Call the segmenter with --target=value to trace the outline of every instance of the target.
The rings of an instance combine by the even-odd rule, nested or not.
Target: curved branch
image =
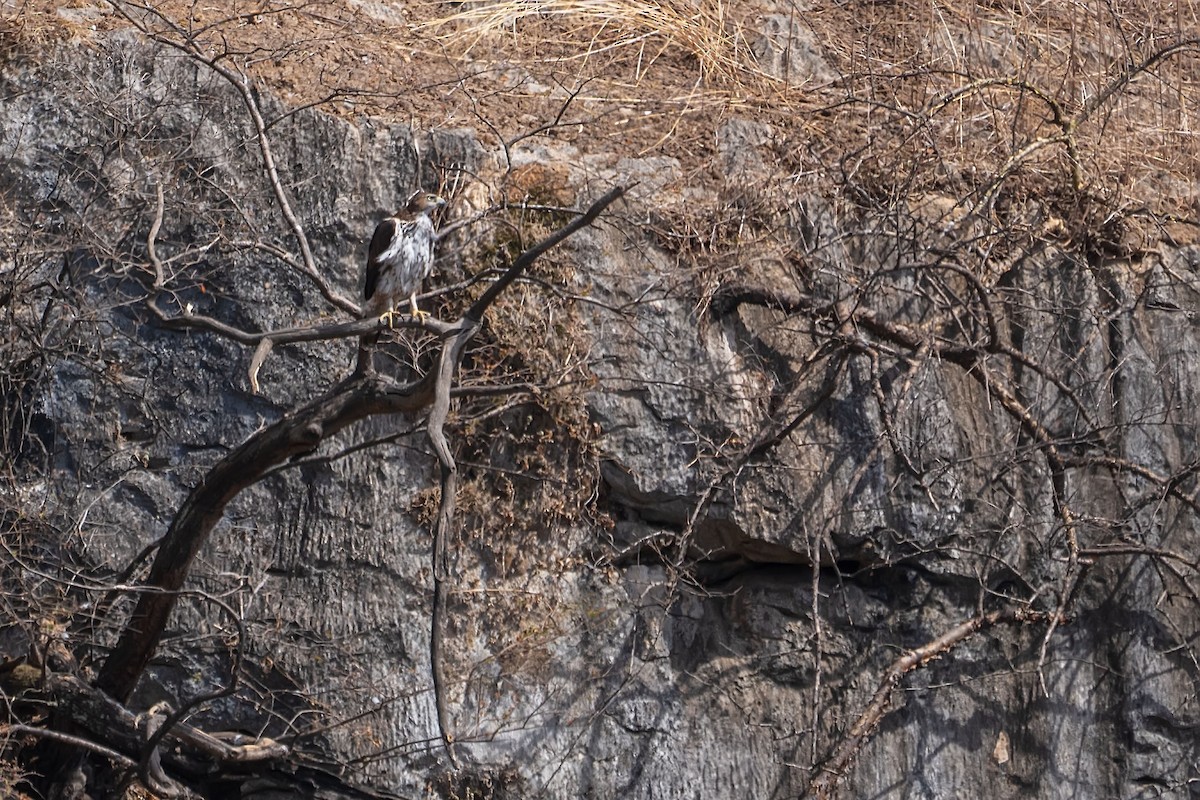
[[[372,415],[384,413],[413,413],[430,407],[429,434],[442,467],[442,506],[434,533],[435,580],[445,573],[444,547],[453,523],[457,471],[443,429],[449,409],[453,380],[465,348],[478,329],[484,312],[506,287],[539,256],[596,219],[605,208],[625,193],[619,186],[594,203],[583,215],[523,253],[455,325],[437,322],[433,329],[450,337],[442,346],[438,370],[411,384],[400,386],[381,376],[356,373],[318,398],[256,434],[216,463],[183,503],[163,538],[145,583],[155,591],[143,592],[116,646],[101,668],[95,685],[120,701],[127,699],[158,645],[193,560],[230,503],[240,492],[256,483],[271,469],[295,456],[312,452],[321,442],[351,424]],[[439,642],[446,588],[442,584],[435,593],[435,629],[431,654],[439,656],[435,668],[435,679],[442,687]],[[328,326],[342,336],[372,331],[379,324],[373,319]],[[446,742],[450,741],[444,709],[438,713]],[[314,338],[318,329],[296,329],[293,335]]]
[[[453,380],[466,346],[481,326],[483,315],[496,298],[540,256],[576,232],[593,223],[605,209],[625,193],[626,187],[615,187],[595,202],[577,218],[522,253],[495,283],[491,285],[460,319],[458,329],[442,347],[435,376],[434,395],[427,422],[428,435],[440,465],[440,503],[432,537],[434,592],[431,615],[430,656],[438,723],[444,744],[451,761],[457,762],[445,693],[447,685],[443,652],[445,636],[445,617],[449,588],[448,543],[454,524],[458,470],[444,430],[453,394]]]
[[[428,406],[433,396],[433,381],[429,375],[413,385],[399,386],[376,376],[355,375],[331,389],[324,396],[284,416],[221,459],[181,505],[162,542],[145,583],[159,590],[142,594],[117,644],[100,671],[96,685],[120,702],[127,699],[162,637],[168,619],[195,556],[235,496],[258,481],[267,470],[293,456],[310,452],[324,440],[352,423],[377,413],[415,412]]]
[[[161,179],[155,179],[156,200],[156,212],[146,238],[147,256],[151,263],[154,274],[153,289],[160,290],[164,287],[166,282],[164,265],[157,253],[156,243],[157,237],[163,223],[165,207],[165,196]]]
[[[1153,53],[1140,63],[1129,68],[1098,93],[1089,99],[1083,108],[1072,120],[1072,126],[1077,126],[1088,119],[1095,111],[1108,101],[1111,96],[1122,89],[1140,74],[1147,71],[1160,62],[1180,53],[1200,50],[1200,38],[1190,38],[1175,43]]]
[[[1032,95],[1043,102],[1050,110],[1053,124],[1061,130],[1064,135],[1070,135],[1075,120],[1068,118],[1064,112],[1061,104],[1047,93],[1028,81],[1012,77],[990,77],[977,80],[948,93],[930,107],[927,113],[931,116],[938,113],[956,101],[989,88],[1009,88]]]
[[[1039,138],[1012,156],[992,182],[992,186],[984,195],[983,205],[987,204],[988,196],[999,190],[999,186],[1024,159],[1045,145],[1060,142],[1065,144],[1071,164],[1073,187],[1078,190],[1082,185],[1082,175],[1074,133],[1082,115],[1071,119],[1065,115],[1061,104],[1048,94],[1029,82],[1015,78],[988,78],[975,81],[948,94],[932,107],[929,114],[935,114],[957,100],[984,89],[998,87],[1011,88],[1027,93],[1041,100],[1050,110],[1053,124],[1062,132],[1056,136]]]
[[[245,629],[242,620],[232,607],[222,600],[206,593],[200,593],[204,599],[215,604],[229,616],[237,630],[237,637],[229,669],[229,677],[219,688],[195,695],[172,711],[166,704],[162,715],[151,714],[147,721],[148,738],[143,748],[139,768],[143,777],[161,774],[159,763],[158,747],[167,734],[173,734],[177,725],[197,706],[232,695],[238,688],[246,640]]]

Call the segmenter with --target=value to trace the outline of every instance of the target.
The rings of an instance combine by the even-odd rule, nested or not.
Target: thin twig
[[[99,754],[125,767],[136,768],[138,763],[133,759],[115,750],[85,738],[52,730],[21,724],[0,725],[0,736],[10,734],[26,734],[63,743]]]
[[[965,620],[927,643],[907,652],[889,666],[867,706],[847,732],[828,760],[813,771],[805,797],[829,798],[857,754],[869,739],[889,710],[891,698],[904,675],[951,651],[954,647],[973,635],[999,624],[1028,623],[1043,620],[1046,615],[1023,608],[991,612]]]

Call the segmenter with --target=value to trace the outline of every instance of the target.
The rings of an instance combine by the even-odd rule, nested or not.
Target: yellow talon
[[[415,295],[410,298],[411,316],[422,323],[431,316],[431,312],[422,311],[418,309],[415,299]]]
[[[386,323],[390,330],[394,330],[394,319],[397,315],[395,309],[393,308],[383,313],[379,318],[380,323]]]

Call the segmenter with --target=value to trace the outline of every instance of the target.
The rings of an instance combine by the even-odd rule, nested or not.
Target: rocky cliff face
[[[971,191],[960,197],[916,187],[851,203],[846,185],[779,170],[798,143],[769,124],[735,116],[718,127],[702,176],[685,159],[529,139],[503,152],[468,129],[414,129],[381,117],[340,118],[257,91],[284,186],[322,271],[317,281],[295,267],[295,239],[266,178],[254,128],[235,88],[189,55],[125,31],[8,62],[0,111],[10,375],[6,380],[14,533],[40,519],[42,567],[21,560],[31,617],[61,626],[86,671],[101,661],[128,611],[125,599],[93,615],[108,586],[139,580],[123,570],[162,534],[189,491],[229,448],[349,374],[355,340],[288,345],[270,354],[256,395],[245,377],[252,350],[194,316],[251,332],[351,317],[331,297],[355,298],[370,226],[415,188],[452,176],[451,223],[481,217],[445,239],[433,289],[469,283],[609,185],[633,185],[621,207],[554,253],[496,309],[464,367],[451,435],[462,470],[459,535],[453,542],[443,696],[460,763],[451,764],[440,741],[430,661],[430,524],[439,474],[418,417],[375,416],[238,496],[197,561],[166,640],[132,705],[180,700],[219,685],[235,639],[246,651],[240,691],[201,710],[194,724],[267,734],[375,789],[410,796],[657,798],[798,796],[830,765],[843,797],[1131,797],[1196,794],[1200,781],[1195,490],[1197,374],[1195,217],[1130,217],[1104,229],[1087,200]],[[428,369],[429,340],[403,332],[385,349],[391,374]],[[437,314],[453,319],[476,287],[432,299]],[[36,636],[21,626],[6,634],[12,652]],[[49,589],[28,576],[57,563]],[[518,213],[489,206],[496,196],[526,207]]]

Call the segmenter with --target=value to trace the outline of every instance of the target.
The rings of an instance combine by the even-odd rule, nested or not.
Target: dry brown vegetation
[[[577,93],[570,109],[544,137],[622,156],[654,154],[679,158],[684,176],[710,169],[716,127],[737,115],[770,123],[785,173],[802,178],[839,162],[882,180],[909,165],[906,189],[938,189],[954,195],[1000,175],[1019,175],[1032,193],[1082,188],[1116,207],[1184,214],[1194,206],[1198,156],[1195,110],[1200,104],[1195,38],[1200,34],[1200,9],[1189,3],[1132,2],[844,3],[731,3],[713,0],[571,2],[567,0],[479,3],[258,0],[251,2],[168,0],[145,6],[185,25],[190,35],[233,54],[291,104],[319,104],[332,113],[389,115],[427,126],[469,126],[488,139],[510,139],[558,119],[565,96]],[[124,23],[98,3],[24,0],[5,24],[6,37],[41,46],[56,37],[79,37]],[[768,15],[787,20],[827,68],[814,76],[799,46],[767,65],[760,32]]]
[[[168,20],[213,57],[235,62],[293,106],[313,105],[342,116],[379,115],[426,127],[470,127],[497,156],[495,197],[572,206],[575,188],[545,164],[509,170],[501,155],[521,141],[546,145],[555,159],[576,160],[579,151],[605,158],[664,156],[678,161],[676,176],[661,192],[650,227],[681,265],[681,285],[695,279],[701,304],[714,301],[750,252],[785,263],[818,263],[821,253],[798,254],[796,220],[781,221],[807,193],[822,196],[849,218],[864,208],[933,229],[956,227],[964,265],[977,266],[981,292],[1006,250],[1030,252],[1041,238],[1124,257],[1137,255],[1162,236],[1177,242],[1197,240],[1198,9],[1155,2],[825,3],[804,5],[673,0],[652,4],[622,0],[471,3],[374,1],[254,2],[151,0],[138,11],[147,29],[167,31]],[[531,276],[541,283],[517,284],[492,308],[493,322],[464,362],[481,397],[462,401],[450,423],[464,471],[458,494],[464,518],[459,533],[493,576],[518,582],[541,557],[546,537],[591,512],[595,459],[583,397],[591,375],[568,274],[548,257]],[[127,24],[99,3],[26,0],[0,20],[0,58],[35,60],[42,49]],[[494,642],[497,662],[516,672],[540,658],[564,611],[549,599],[473,597],[469,586],[458,602],[521,618],[519,631],[501,630]],[[722,163],[718,137],[723,124],[738,118],[767,124],[763,163],[735,173]],[[860,323],[921,361],[929,352],[903,325],[889,327],[864,312]],[[472,257],[472,274],[503,267],[523,246],[488,240]],[[791,27],[797,50],[781,61],[762,48],[761,31],[768,20]],[[514,216],[509,227],[535,240],[554,227]],[[432,524],[438,507],[432,491],[419,498],[414,516]],[[496,631],[479,621],[463,634],[482,638]],[[847,285],[868,286],[875,263]],[[482,390],[510,388],[507,404]]]

